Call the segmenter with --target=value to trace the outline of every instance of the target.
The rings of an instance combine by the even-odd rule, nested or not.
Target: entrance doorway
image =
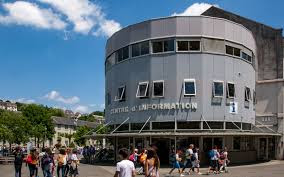
[[[267,159],[266,155],[267,147],[267,139],[265,138],[259,138],[259,159],[262,160],[266,160]]]
[[[158,148],[157,153],[159,157],[161,165],[162,164],[169,164],[170,145],[170,139],[162,138],[152,138],[152,144],[155,144],[157,147]]]

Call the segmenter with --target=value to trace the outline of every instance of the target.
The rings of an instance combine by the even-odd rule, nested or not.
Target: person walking
[[[180,167],[180,163],[182,160],[182,158],[180,158],[182,154],[182,151],[181,150],[177,150],[175,156],[174,162],[172,163],[173,165],[172,169],[170,170],[169,175],[176,169],[178,169],[178,171],[180,175],[180,176],[184,176],[182,173],[182,171]]]
[[[194,172],[196,168],[196,170],[197,174],[201,175],[199,168],[200,169],[199,151],[199,148],[197,147],[193,149],[193,156],[192,161],[193,159],[192,164],[193,170]]]
[[[159,171],[160,165],[160,161],[156,152],[156,149],[150,148],[152,149],[148,149],[147,153],[147,157],[145,163],[145,168],[144,166],[145,172],[145,177],[159,177]]]
[[[65,175],[63,176],[67,177],[70,171],[71,165],[72,160],[71,159],[72,155],[71,150],[70,148],[67,148],[66,153],[67,163],[65,169]]]
[[[220,158],[219,158],[221,162],[220,172],[223,172],[223,168],[227,174],[228,172],[227,166],[229,162],[228,155],[227,147],[225,147],[223,152],[220,154]]]
[[[185,158],[186,156],[186,161],[184,166],[182,170],[182,174],[186,168],[189,168],[188,174],[190,174],[190,172],[192,169],[192,165],[193,151],[194,145],[192,144],[191,143],[186,151]]]
[[[70,175],[71,177],[73,176],[75,177],[79,175],[78,167],[79,163],[79,159],[77,155],[78,151],[75,149],[73,149],[71,157],[70,173]]]
[[[44,177],[52,177],[52,170],[54,162],[53,156],[52,152],[50,148],[46,148],[45,151],[45,152],[41,159],[41,166],[43,170]]]
[[[37,174],[36,173],[38,163],[38,159],[37,155],[36,150],[37,149],[33,148],[30,151],[30,153],[27,157],[26,162],[28,166],[30,174],[30,177],[36,177]]]
[[[212,148],[213,149],[209,151],[209,155],[210,161],[209,165],[208,174],[212,171],[214,172],[212,173],[218,173],[218,155],[217,146],[215,146]]]
[[[15,173],[15,177],[21,177],[21,173],[22,165],[24,159],[24,155],[22,151],[21,152],[21,147],[20,146],[16,147],[16,148],[13,154],[14,154],[15,158],[14,161]]]
[[[120,149],[118,154],[119,156],[122,160],[121,161],[117,163],[116,167],[116,171],[114,177],[135,177],[135,170],[134,163],[132,161],[128,160],[128,155],[129,157],[128,150],[125,148],[121,148],[123,149]]]
[[[57,158],[57,177],[60,177],[60,170],[61,172],[61,176],[64,177],[65,175],[65,168],[67,164],[67,158],[66,154],[65,149],[60,149],[59,154]]]

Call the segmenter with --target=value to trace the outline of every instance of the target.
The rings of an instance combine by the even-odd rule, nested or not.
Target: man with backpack
[[[219,155],[216,144],[212,149],[212,150],[209,151],[209,157],[210,161],[209,166],[208,174],[213,170],[214,173],[218,173],[218,163]]]
[[[45,152],[41,158],[41,166],[43,171],[44,177],[52,177],[52,170],[54,162],[53,157],[53,156],[52,152],[50,148],[46,148],[45,151]]]
[[[193,154],[193,150],[194,146],[193,144],[190,144],[188,149],[186,151],[186,155],[185,153],[186,160],[185,165],[182,170],[183,173],[185,169],[185,168],[189,168],[188,174],[190,174],[190,172],[192,169],[192,162],[195,161]]]
[[[15,160],[14,159],[15,172],[15,176],[17,177],[21,177],[21,172],[22,164],[24,159],[24,155],[22,151],[21,150],[20,146],[16,147],[16,148],[14,152]]]

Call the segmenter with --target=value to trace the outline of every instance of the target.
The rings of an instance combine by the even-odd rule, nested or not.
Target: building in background
[[[95,122],[91,122],[79,120],[73,118],[57,117],[53,116],[55,117],[52,117],[55,128],[55,132],[56,132],[52,140],[47,142],[47,146],[53,146],[58,143],[58,140],[60,140],[62,145],[65,146],[69,146],[69,144],[74,141],[74,138],[72,136],[71,141],[70,143],[69,141],[69,139],[65,136],[63,135],[68,134],[72,134],[76,133],[76,129],[80,127],[85,126],[91,128],[96,128],[99,124]],[[88,140],[87,144],[92,145],[94,145],[96,141],[92,140]]]
[[[112,128],[111,134],[99,135],[94,134],[94,138],[102,136],[112,138],[116,150],[122,147],[131,147],[142,148],[154,143],[158,146],[158,152],[162,163],[168,163],[169,159],[168,155],[171,149],[185,148],[192,143],[199,147],[201,151],[201,161],[206,161],[208,151],[216,144],[220,149],[227,147],[230,151],[231,161],[235,163],[252,162],[258,160],[283,159],[283,38],[281,29],[275,29],[217,8],[212,7],[199,16],[171,17],[149,20],[123,28],[108,39],[106,47],[106,59],[105,64],[106,88],[106,121]]]
[[[0,100],[0,109],[11,111],[16,112],[17,110],[17,105],[16,104],[9,101],[8,100],[4,102],[3,100]]]

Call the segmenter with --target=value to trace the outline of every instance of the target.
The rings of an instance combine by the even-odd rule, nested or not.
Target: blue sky
[[[0,0],[0,74],[0,99],[5,99],[16,100],[24,102],[33,102],[83,112],[90,112],[96,110],[103,110],[104,104],[104,49],[107,38],[114,32],[122,27],[145,20],[158,17],[169,16],[174,13],[182,13],[194,3],[205,3],[216,4],[221,8],[251,19],[258,21],[276,28],[282,28],[284,25],[283,16],[284,18],[284,1],[278,0],[273,1],[245,0],[218,0],[204,1],[182,0],[145,0],[141,1],[127,0],[34,0],[25,1],[4,0]],[[68,5],[64,4],[68,1]]]

